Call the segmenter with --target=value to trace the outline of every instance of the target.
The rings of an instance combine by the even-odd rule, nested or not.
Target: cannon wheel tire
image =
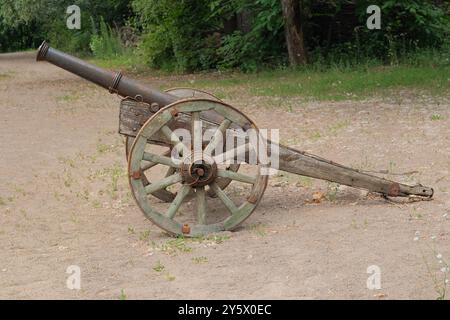
[[[200,236],[222,231],[234,229],[250,216],[260,201],[267,185],[268,176],[263,171],[269,166],[260,164],[247,165],[257,173],[247,174],[233,172],[220,168],[222,161],[233,160],[237,155],[247,152],[251,146],[248,142],[222,154],[212,156],[212,151],[217,147],[216,136],[222,134],[231,126],[239,128],[245,131],[249,128],[253,128],[259,134],[257,127],[249,118],[236,109],[220,101],[205,99],[190,99],[176,102],[158,111],[146,122],[137,135],[129,154],[128,165],[129,180],[133,196],[146,217],[158,226],[173,235],[181,235],[189,237]],[[191,129],[193,146],[198,146],[191,150],[184,145],[168,126],[180,114],[187,114],[191,116]],[[170,140],[172,145],[182,156],[181,160],[148,152],[146,147],[153,136],[158,133],[162,133]],[[215,130],[214,137],[206,146],[202,144],[203,133],[202,129],[201,112],[213,110],[223,117],[223,121]],[[150,163],[159,164],[175,169],[173,174],[146,185],[142,177],[142,169]],[[153,204],[149,195],[156,191],[168,188],[177,188],[176,196],[170,204]],[[225,177],[232,180],[238,185],[245,185],[240,189],[248,192],[231,190],[227,193],[217,183],[217,177]],[[217,195],[216,199],[210,199],[206,196],[207,188]],[[193,194],[193,201],[187,202],[183,201],[189,196]],[[220,208],[211,207],[211,201],[217,204]],[[218,210],[224,215],[215,216]],[[235,200],[239,196],[240,200]]]

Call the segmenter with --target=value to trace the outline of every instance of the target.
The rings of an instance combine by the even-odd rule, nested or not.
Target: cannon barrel
[[[177,97],[157,90],[147,85],[141,84],[124,76],[119,72],[115,73],[98,67],[65,53],[50,47],[45,40],[38,49],[36,61],[46,61],[79,76],[104,88],[123,97],[130,97],[150,104],[157,103],[161,108],[180,99]]]

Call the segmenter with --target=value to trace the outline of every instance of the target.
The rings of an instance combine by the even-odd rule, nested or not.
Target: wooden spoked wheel
[[[147,121],[138,133],[131,149],[128,161],[130,185],[135,198],[146,217],[163,229],[174,235],[197,236],[236,228],[240,224],[253,212],[263,195],[267,184],[268,176],[264,174],[267,165],[246,163],[246,173],[238,173],[226,169],[226,163],[233,162],[242,154],[247,154],[252,147],[247,139],[243,144],[223,152],[223,146],[218,146],[228,128],[239,129],[241,133],[251,128],[259,135],[259,131],[251,120],[236,109],[222,102],[205,99],[179,101],[160,110]],[[175,150],[170,157],[148,152],[150,142],[156,135],[165,136]],[[170,129],[180,117],[190,117],[192,148]],[[173,174],[158,178],[151,177],[151,183],[146,185],[142,178],[144,169],[157,164],[166,166],[172,170]],[[223,119],[219,125],[209,128],[213,133],[210,141],[204,141],[204,130],[207,124],[201,120],[203,112],[214,112]],[[170,204],[155,203],[149,195],[169,187],[176,196]],[[233,181],[226,191],[217,184],[218,178],[226,178]],[[218,198],[207,198],[207,192],[214,192]],[[194,201],[184,201],[191,195]]]
[[[178,87],[165,90],[165,92],[173,95],[180,98],[193,99],[193,98],[198,99],[209,99],[217,101],[221,101],[220,99],[212,94],[202,90],[192,88],[184,87]],[[176,195],[166,189],[155,191],[152,195],[157,198],[165,202],[172,202]],[[128,160],[129,153],[133,144],[134,138],[127,136],[125,142],[125,146],[126,156]],[[219,178],[217,183],[222,189],[226,188],[230,184],[232,180],[227,178]],[[239,171],[239,164],[230,164],[226,169],[235,172]],[[166,176],[173,174],[173,168],[167,168]],[[210,197],[216,197],[215,193],[209,190],[206,194]],[[142,176],[143,180],[146,186],[150,183],[145,175]],[[169,154],[171,151],[169,149]]]

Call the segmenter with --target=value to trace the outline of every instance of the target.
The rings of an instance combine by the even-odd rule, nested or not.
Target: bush
[[[120,36],[117,30],[111,29],[104,21],[101,17],[100,28],[99,32],[92,35],[90,40],[90,44],[89,46],[94,56],[101,58],[110,58],[122,55],[124,52],[124,47],[121,42]]]
[[[215,66],[217,62],[215,52],[220,45],[220,41],[214,33],[218,22],[210,13],[209,0],[185,1],[159,0],[134,0],[133,5],[134,10],[138,17],[137,23],[144,33],[139,48],[147,63],[152,67],[180,71],[190,71],[198,69],[208,69]]]
[[[377,31],[361,28],[360,32],[361,40],[364,44],[363,50],[369,55],[379,57],[390,63],[397,63],[401,57],[405,57],[409,53],[426,48],[440,48],[446,45],[450,31],[450,17],[445,11],[444,6],[440,7],[434,4],[433,1],[411,0],[370,0],[358,2],[359,5],[357,9],[359,14],[360,22],[363,23],[367,17],[365,10],[369,4],[376,4],[380,6],[382,11],[382,29]]]
[[[255,71],[260,68],[269,65],[277,65],[286,62],[286,58],[284,40],[284,29],[281,6],[279,0],[259,0],[241,4],[237,11],[245,10],[253,12],[253,18],[250,22],[251,26],[251,30],[247,33],[236,31],[230,35],[226,35],[218,52],[220,59],[218,64],[219,68],[229,69],[230,68],[239,68],[244,71]]]

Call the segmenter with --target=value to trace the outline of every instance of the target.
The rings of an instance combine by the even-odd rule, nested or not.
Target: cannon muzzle
[[[147,85],[141,84],[124,76],[119,72],[114,73],[95,66],[75,57],[50,47],[45,40],[38,49],[36,61],[46,61],[81,77],[106,89],[111,93],[115,93],[123,97],[129,97],[149,104],[158,103],[159,109],[180,99],[177,97],[157,90]]]

